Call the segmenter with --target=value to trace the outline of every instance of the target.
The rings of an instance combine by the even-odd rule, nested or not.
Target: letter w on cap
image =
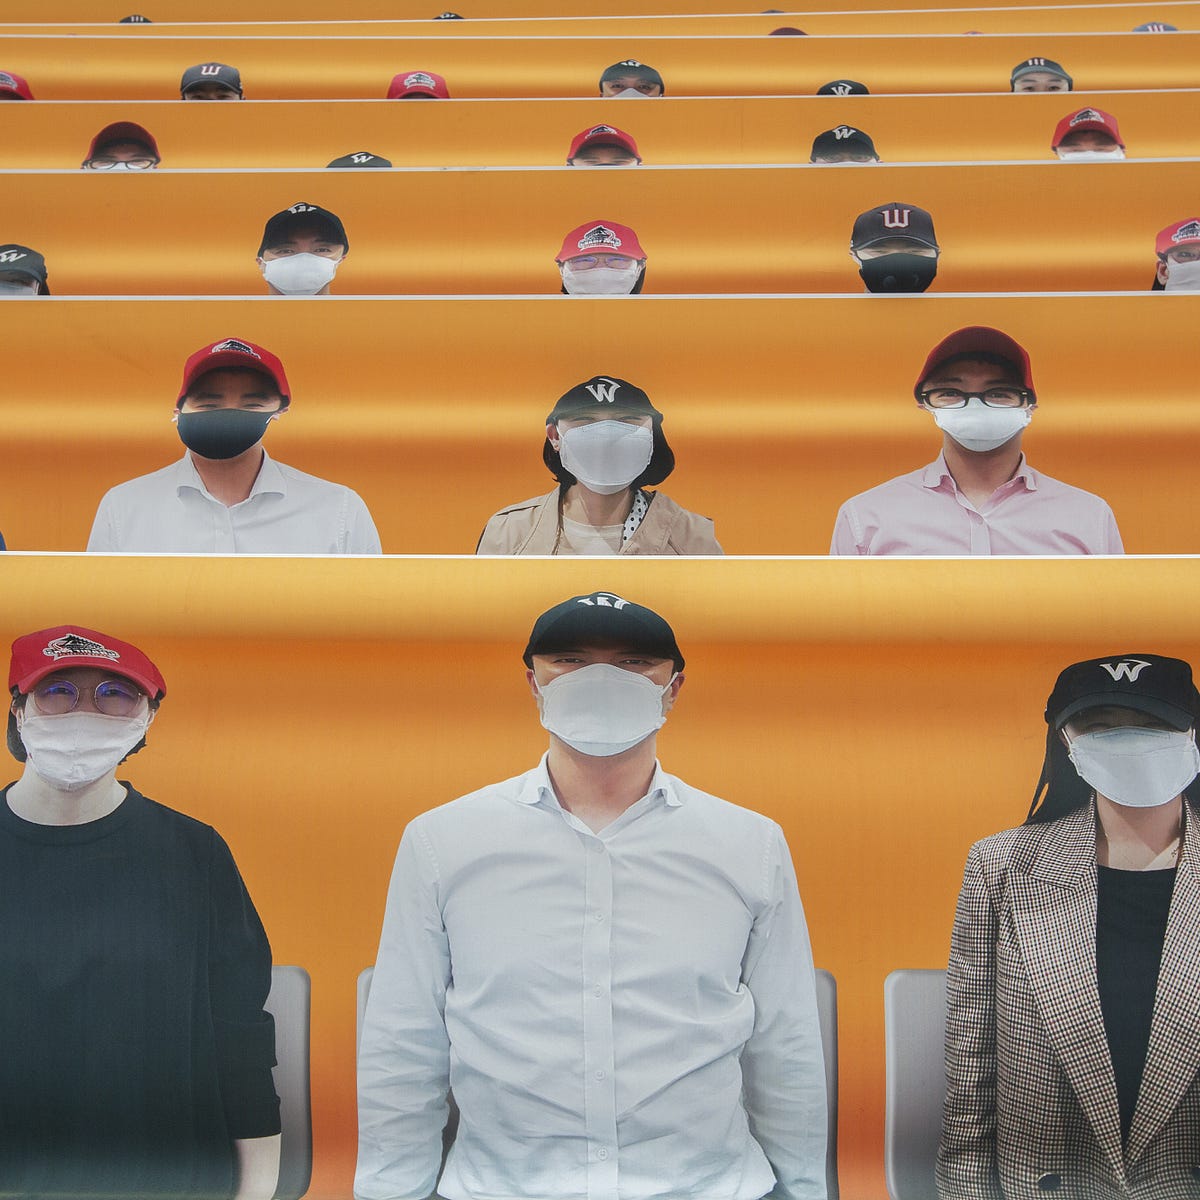
[[[200,76],[219,76],[222,68],[220,64],[207,64],[200,67]]]
[[[616,393],[619,389],[621,383],[604,377],[602,382],[586,384],[586,389],[598,403],[614,403]]]
[[[883,227],[891,229],[908,228],[911,209],[907,208],[890,208],[882,211],[881,216]]]
[[[1114,664],[1108,663],[1098,664],[1111,676],[1114,681],[1120,681],[1123,677],[1134,683],[1141,672],[1152,664],[1143,660],[1126,660]]]
[[[0,263],[12,263],[20,260],[26,256],[25,251],[17,251],[9,250],[0,252]]]

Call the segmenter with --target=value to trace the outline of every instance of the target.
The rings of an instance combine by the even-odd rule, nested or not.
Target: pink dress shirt
[[[1015,476],[999,487],[979,510],[958,489],[941,454],[933,464],[883,483],[843,503],[835,523],[830,554],[835,555],[1034,555],[1121,554],[1124,549],[1110,505],[1097,496],[1039,473],[1028,466],[1023,454]]]

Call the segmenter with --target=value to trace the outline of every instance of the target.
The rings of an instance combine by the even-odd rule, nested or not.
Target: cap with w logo
[[[1075,663],[1063,670],[1047,703],[1044,719],[1056,729],[1077,714],[1090,708],[1109,707],[1128,708],[1160,718],[1179,730],[1190,728],[1200,714],[1200,694],[1194,684],[1190,665],[1184,660],[1145,653],[1126,653]]]
[[[13,641],[8,687],[25,694],[43,678],[55,671],[71,668],[95,668],[130,679],[155,700],[165,695],[165,683],[159,670],[145,654],[133,645],[99,632],[79,626],[64,625],[27,634]]]
[[[191,66],[181,76],[180,91],[182,96],[195,87],[209,83],[216,84],[240,96],[244,94],[239,70],[226,64],[210,62]]]
[[[0,274],[13,274],[22,275],[38,281],[40,285],[39,292],[43,295],[50,295],[45,260],[40,253],[28,247],[17,244],[0,244]]]
[[[547,418],[547,424],[561,417],[582,413],[594,414],[599,410],[616,408],[646,413],[661,420],[663,414],[652,405],[647,394],[639,387],[616,377],[596,376],[573,387],[561,396]]]
[[[851,250],[869,247],[879,242],[895,239],[903,239],[938,249],[931,213],[915,205],[901,202],[891,202],[872,209],[859,215],[854,222],[851,241]]]

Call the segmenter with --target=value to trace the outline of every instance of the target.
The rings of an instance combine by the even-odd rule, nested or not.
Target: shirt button
[[[597,1081],[603,1081],[606,1077],[606,1072],[602,1069],[598,1069],[594,1072],[594,1076]]]
[[[605,918],[605,914],[601,912],[597,912],[593,915],[596,922],[603,922]]]
[[[603,844],[598,841],[594,841],[592,844],[593,851],[598,854],[603,854],[605,849]]]
[[[601,1147],[597,1152],[597,1156],[599,1160],[604,1161],[609,1157],[609,1151],[605,1148]]]
[[[603,988],[598,985],[594,987],[593,992],[594,996],[598,998],[603,995]]]
[[[1045,1173],[1038,1177],[1036,1185],[1040,1191],[1056,1191],[1060,1189],[1062,1182],[1061,1175],[1053,1172]]]

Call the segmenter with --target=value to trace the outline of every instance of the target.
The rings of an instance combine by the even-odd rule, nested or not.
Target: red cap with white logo
[[[584,130],[575,136],[570,146],[567,157],[567,164],[584,148],[595,145],[608,145],[620,147],[636,158],[638,163],[642,162],[636,143],[632,136],[611,125],[601,124]]]
[[[186,362],[176,407],[182,402],[197,379],[209,371],[232,368],[241,368],[255,370],[269,376],[286,402],[290,402],[290,389],[281,361],[267,350],[250,342],[235,338],[226,338],[202,348],[190,356]]]
[[[393,77],[387,92],[387,99],[405,98],[416,95],[438,98],[449,98],[448,86],[444,77],[435,73],[417,70],[400,73]]]
[[[1022,387],[1036,397],[1029,357],[1024,348],[1006,333],[990,327],[971,326],[960,329],[947,336],[929,353],[914,388],[914,394],[919,399],[923,385],[938,367],[950,359],[975,355],[986,355],[1000,358],[1012,364],[1021,380]]]
[[[1052,142],[1052,149],[1056,149],[1067,135],[1076,132],[1093,130],[1108,133],[1123,150],[1125,148],[1116,119],[1113,115],[1096,108],[1085,108],[1070,114],[1062,119],[1056,127]]]
[[[1179,246],[1200,244],[1200,218],[1186,218],[1167,227],[1158,233],[1156,240],[1156,252],[1160,257],[1165,255],[1171,250]]]
[[[63,625],[24,635],[13,642],[9,676],[9,688],[26,694],[42,679],[53,672],[69,668],[96,668],[131,680],[156,701],[165,695],[165,681],[155,664],[135,646],[97,631],[74,625]]]
[[[25,78],[10,71],[0,71],[0,92],[26,100],[35,99]]]
[[[559,263],[596,254],[617,254],[641,261],[647,257],[638,240],[635,232],[627,226],[607,221],[590,221],[571,231],[566,237],[555,261]]]

